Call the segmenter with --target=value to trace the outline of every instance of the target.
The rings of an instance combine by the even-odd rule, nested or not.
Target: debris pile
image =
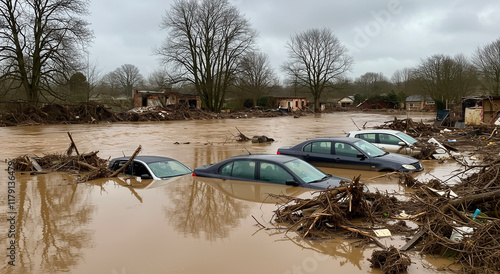
[[[31,157],[27,155],[20,156],[14,159],[16,171],[33,171],[34,174],[42,172],[45,170],[49,170],[52,172],[66,172],[75,173],[92,171],[97,168],[105,166],[107,161],[98,157],[97,155],[98,151],[77,155],[53,154],[49,154],[42,157]]]
[[[84,176],[75,182],[79,183],[100,178],[115,177],[127,167],[138,154],[141,150],[141,146],[139,146],[127,162],[119,169],[113,172],[113,171],[107,168],[108,161],[97,156],[98,151],[84,154],[79,153],[70,133],[68,133],[71,143],[65,154],[51,154],[40,157],[33,157],[26,155],[20,156],[14,159],[14,166],[17,171],[30,171],[31,176],[32,175],[50,172],[66,172],[82,174]],[[74,151],[77,155],[72,155]]]
[[[371,268],[380,268],[383,273],[402,273],[406,271],[411,264],[411,258],[406,254],[401,252],[394,247],[389,248],[384,250],[377,250],[372,253],[372,258],[368,259],[371,263]]]
[[[378,126],[374,128],[383,129],[389,129],[401,131],[415,137],[419,137],[432,136],[436,133],[440,133],[440,130],[432,125],[427,124],[422,121],[418,122],[413,121],[411,118],[403,119],[397,119],[397,117],[394,117],[394,120],[384,122],[384,125]]]
[[[224,119],[226,118],[233,119],[257,117],[275,117],[294,114],[286,112],[254,110],[238,112],[225,112],[217,113],[184,107],[175,106],[161,107],[147,107],[135,108],[120,112],[113,111],[112,108],[102,104],[83,102],[75,105],[65,104],[46,104],[40,107],[27,106],[22,109],[8,112],[0,112],[0,126],[32,125],[47,124],[77,124],[107,122],[127,122],[150,121],[192,120]],[[294,115],[304,115],[296,113]]]
[[[400,193],[396,196],[378,192],[372,193],[365,192],[360,188],[347,185],[319,192],[313,199],[304,199],[280,197],[283,201],[276,212],[276,221],[288,224],[289,230],[293,230],[303,237],[330,237],[333,232],[346,231],[350,236],[361,237],[374,243],[381,247],[382,251],[375,251],[371,259],[372,267],[380,267],[384,273],[399,273],[405,270],[409,259],[404,252],[415,247],[427,254],[437,254],[453,258],[462,267],[462,271],[468,273],[494,273],[500,269],[500,183],[500,167],[498,137],[495,128],[487,127],[472,135],[468,134],[462,129],[458,131],[444,133],[446,138],[463,138],[476,143],[471,156],[477,156],[478,152],[485,152],[484,157],[474,157],[472,162],[467,156],[449,158],[463,166],[444,182],[435,178],[425,182],[419,182],[412,174],[395,172],[391,174],[399,177],[399,183],[413,190],[406,193]],[[399,251],[392,247],[388,249],[377,240],[379,236],[376,231],[387,230],[391,233],[412,238]],[[353,218],[361,219],[364,225],[353,225]],[[412,221],[419,226],[411,228],[406,225],[406,221]],[[414,132],[418,134],[417,129],[422,129],[426,132],[431,131],[427,128],[416,126]],[[447,183],[452,178],[459,182]],[[397,263],[387,261],[389,257]],[[353,184],[358,184],[357,180],[353,180]]]
[[[372,218],[371,210],[366,198],[365,185],[361,183],[358,177],[349,182],[342,181],[340,187],[319,191],[318,196],[311,199],[305,199],[290,197],[283,195],[273,195],[273,196],[286,202],[280,206],[276,212],[276,221],[282,223],[287,223],[292,224],[292,228],[304,237],[311,236],[311,237],[324,235],[320,232],[328,231],[332,229],[343,229],[353,233],[360,234],[376,240],[376,239],[367,233],[350,226],[346,226],[352,218],[367,217]]]
[[[68,124],[89,123],[95,123],[103,121],[110,122],[122,121],[111,109],[101,104],[87,103],[83,102],[75,105],[48,104],[38,108],[31,106],[25,108],[21,110],[6,113],[2,113],[0,122],[0,126],[28,125],[45,124],[55,124],[64,123]]]

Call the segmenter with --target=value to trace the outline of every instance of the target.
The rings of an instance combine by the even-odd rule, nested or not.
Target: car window
[[[176,161],[165,161],[161,162],[158,162],[150,163],[149,166],[152,171],[156,176],[161,178],[168,177],[176,176],[190,173],[192,171],[191,170],[182,164]]]
[[[260,164],[260,175],[259,179],[265,181],[282,184],[286,184],[286,181],[291,180],[293,180],[293,177],[290,173],[280,166],[272,163],[262,162]]]
[[[255,163],[256,162],[252,161],[240,160],[242,161],[235,161],[225,165],[220,169],[220,174],[223,175],[231,176],[239,178],[254,179],[255,177]]]
[[[150,175],[149,171],[147,169],[142,163],[134,162],[132,164],[132,175],[137,176],[141,176],[145,174]]]
[[[221,175],[230,176],[231,176],[232,171],[234,163],[235,162],[230,162],[230,163],[225,165],[221,168],[219,172]]]
[[[358,148],[366,154],[372,157],[375,157],[380,156],[386,154],[386,152],[372,144],[364,140],[359,140],[354,143]]]
[[[330,154],[331,152],[331,142],[327,142],[324,141],[320,142],[313,142],[305,146],[304,145],[303,151],[306,152],[318,153],[325,154]]]
[[[285,163],[285,166],[291,170],[296,176],[300,177],[303,181],[307,183],[318,180],[321,180],[326,174],[324,173],[320,170],[308,163],[302,160],[296,159],[292,160]]]
[[[374,143],[376,142],[376,134],[372,133],[367,133],[363,134],[358,134],[354,137],[359,138],[365,140],[369,142]]]
[[[335,143],[335,155],[351,157],[357,157],[358,154],[361,154],[361,152],[351,145],[346,143]]]
[[[419,141],[414,138],[402,132],[398,132],[398,133],[395,134],[400,138],[404,140],[410,144],[413,144]]]
[[[111,169],[116,171],[117,170],[123,167],[124,165],[127,161],[127,160],[118,160],[114,162],[111,168]],[[129,167],[126,169],[130,169],[130,165]]]
[[[379,139],[380,143],[385,144],[394,145],[398,145],[402,140],[395,136],[387,134],[384,134],[380,133],[379,135]]]

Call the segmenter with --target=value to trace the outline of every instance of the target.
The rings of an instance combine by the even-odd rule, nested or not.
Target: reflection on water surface
[[[342,238],[317,241],[301,239],[272,222],[276,202],[268,193],[302,196],[312,194],[309,190],[283,186],[197,178],[187,175],[171,180],[154,181],[128,177],[96,180],[88,183],[71,184],[77,176],[59,173],[31,176],[17,173],[16,178],[16,267],[8,266],[5,260],[0,267],[2,273],[280,273],[329,273],[333,272],[364,273],[372,271],[367,260],[372,251],[371,246],[360,247]],[[141,155],[157,155],[175,158],[191,168],[220,161],[226,158],[247,153],[276,153],[277,148],[311,138],[325,136],[343,136],[346,132],[357,129],[353,122],[359,125],[375,126],[394,119],[392,115],[368,113],[336,113],[324,115],[311,115],[297,119],[289,117],[250,119],[101,124],[95,125],[54,125],[0,128],[4,159],[26,154],[62,153],[69,147],[67,132],[71,132],[80,152],[99,151],[99,156],[107,159],[131,154],[140,144],[143,148]],[[324,172],[349,178],[362,174],[362,179],[370,188],[403,191],[394,178],[377,178],[381,173],[331,169]],[[266,144],[238,143],[231,139],[239,131],[248,136],[265,135],[277,141]],[[452,163],[423,162],[427,171],[432,171],[434,176],[446,176],[457,167]],[[421,263],[441,265],[435,261],[414,256],[411,273],[435,272],[432,267],[423,267]],[[424,115],[418,114],[413,120],[433,120],[432,114]],[[0,246],[4,247],[7,242],[7,232],[0,234]],[[2,189],[8,180],[5,172],[0,175]],[[8,231],[7,221],[0,223],[0,231]],[[0,203],[4,213],[7,202],[5,197]],[[2,161],[0,169],[5,170],[8,164]],[[397,118],[408,118],[404,115]]]

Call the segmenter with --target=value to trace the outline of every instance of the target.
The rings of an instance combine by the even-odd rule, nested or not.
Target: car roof
[[[316,138],[310,139],[302,143],[304,143],[314,141],[338,141],[348,143],[353,143],[359,141],[360,139],[348,137],[320,137]]]
[[[175,159],[167,157],[157,156],[136,156],[134,159],[134,160],[138,160],[148,164],[149,163],[160,162],[165,161],[169,161],[173,160],[176,161]],[[131,156],[124,156],[126,157],[121,157],[112,159],[111,162],[126,160],[129,160]]]
[[[247,155],[241,155],[232,157],[227,159],[228,160],[236,160],[240,159],[245,160],[265,160],[283,163],[288,162],[288,161],[298,159],[295,157],[286,155],[270,154],[251,154]]]
[[[388,129],[371,129],[369,130],[351,131],[350,130],[349,134],[369,133],[385,133],[394,134],[402,132],[400,131]]]

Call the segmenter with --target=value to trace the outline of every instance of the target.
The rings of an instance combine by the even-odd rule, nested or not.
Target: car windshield
[[[376,157],[381,156],[386,154],[386,152],[372,144],[367,141],[363,140],[360,140],[353,143],[361,150],[368,155],[372,157]]]
[[[414,143],[418,142],[416,139],[402,132],[400,132],[395,135],[402,139],[406,141],[406,142],[410,144],[414,144]]]
[[[171,161],[166,161],[150,163],[148,165],[151,170],[154,174],[156,176],[160,178],[162,178],[182,175],[191,173],[191,170],[179,162],[174,160],[169,160]]]
[[[326,174],[320,170],[315,167],[304,161],[299,159],[294,159],[283,164],[290,169],[296,176],[300,177],[300,179],[307,183],[309,183],[315,181],[322,180],[328,174]]]

